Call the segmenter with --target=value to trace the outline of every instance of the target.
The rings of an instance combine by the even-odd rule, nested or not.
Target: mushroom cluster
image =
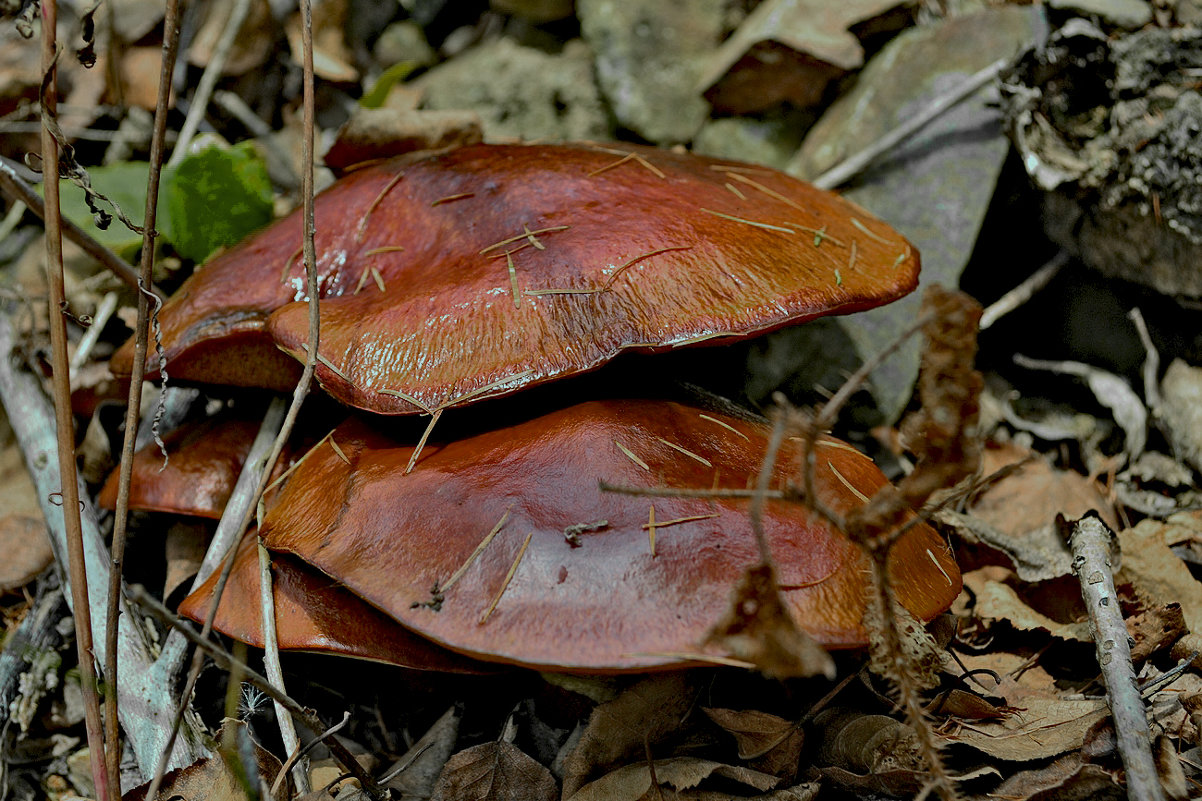
[[[489,661],[564,671],[614,672],[676,667],[723,656],[699,644],[725,611],[742,570],[759,559],[745,499],[715,491],[710,497],[654,497],[602,491],[603,482],[651,489],[746,489],[760,471],[769,433],[761,422],[662,400],[575,400],[546,414],[518,413],[501,424],[473,409],[475,432],[421,448],[378,415],[431,415],[596,368],[624,351],[655,352],[746,337],[827,314],[852,312],[888,302],[915,288],[918,256],[895,231],[848,202],[770,169],[642,148],[617,151],[594,145],[476,145],[369,164],[352,172],[319,196],[316,204],[320,337],[316,376],[327,394],[358,411],[303,456],[269,504],[260,534],[275,553],[281,646],[326,650],[439,670],[462,654],[464,671]],[[160,312],[169,375],[183,381],[289,389],[308,348],[299,214],[282,220],[196,271]],[[830,648],[865,644],[866,561],[860,549],[804,504],[769,502],[763,520],[788,609],[801,627]],[[960,590],[958,570],[934,530],[916,523],[896,541],[888,560],[899,602],[922,620],[943,611]],[[816,447],[815,487],[825,507],[846,514],[887,482],[871,461],[846,444],[823,438]],[[214,620],[217,629],[252,643],[261,641],[250,574],[238,573]],[[797,474],[800,443],[787,443],[773,468],[778,486]],[[209,582],[184,602],[182,612],[200,618],[213,588]],[[128,346],[114,357],[113,372],[134,372]],[[154,378],[158,359],[140,372]]]

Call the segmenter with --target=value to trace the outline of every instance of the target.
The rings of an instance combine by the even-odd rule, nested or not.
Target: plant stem
[[[98,801],[109,801],[109,787],[103,759],[104,741],[93,652],[93,643],[75,458],[74,421],[71,406],[65,310],[66,305],[63,273],[61,215],[59,204],[59,148],[50,127],[57,106],[56,65],[57,0],[44,0],[42,7],[41,69],[43,78],[41,96],[42,109],[41,154],[45,185],[46,271],[49,294],[49,323],[52,351],[53,383],[62,507],[66,532],[78,660],[92,775]]]
[[[125,418],[123,443],[119,471],[119,483],[112,540],[112,555],[106,623],[105,676],[109,685],[115,688],[120,680],[117,645],[122,575],[127,531],[129,500],[133,461],[142,395],[141,373],[146,357],[150,308],[148,294],[151,282],[155,248],[157,200],[165,140],[171,81],[179,36],[179,0],[168,0],[165,13],[163,50],[151,148],[141,256],[138,278],[138,313],[135,327],[134,374],[131,378]],[[106,755],[110,798],[120,798],[119,771],[121,751],[118,717],[118,692],[107,693],[105,701]]]

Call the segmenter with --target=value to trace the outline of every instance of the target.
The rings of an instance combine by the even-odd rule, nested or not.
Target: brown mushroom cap
[[[745,488],[753,483],[766,447],[766,429],[759,424],[664,401],[601,401],[577,405],[523,423],[425,449],[413,473],[402,475],[412,451],[355,420],[332,434],[349,465],[325,442],[308,453],[268,510],[262,529],[269,548],[292,552],[405,625],[447,647],[477,658],[554,670],[602,672],[689,665],[706,633],[724,613],[743,569],[759,560],[744,498],[704,499],[636,496],[600,491],[600,481],[640,487]],[[801,626],[829,648],[856,647],[867,642],[861,620],[867,593],[867,558],[858,547],[799,503],[777,500],[766,503],[764,522],[788,606]],[[927,620],[947,607],[961,589],[958,569],[940,538],[921,523],[899,538],[888,560],[900,601],[917,616]],[[870,460],[843,443],[825,439],[817,448],[816,491],[826,505],[844,514],[887,482]],[[790,441],[782,452],[773,486],[796,474],[800,445]],[[566,541],[565,528],[594,525],[578,534],[579,548]],[[499,523],[496,535],[471,556]],[[654,554],[649,528],[655,522]]]
[[[283,650],[300,650],[348,656],[415,669],[465,673],[492,672],[492,668],[446,650],[409,631],[347,591],[336,582],[286,554],[272,554],[273,584],[278,646]],[[255,535],[243,538],[212,627],[219,632],[255,647],[263,648],[258,559]],[[203,624],[220,571],[216,572],[180,604],[179,614]]]
[[[917,282],[918,256],[899,234],[847,201],[773,170],[638,147],[615,151],[587,145],[474,145],[435,155],[390,160],[355,171],[318,196],[316,214],[322,326],[318,379],[335,398],[350,405],[385,414],[413,413],[461,404],[599,366],[624,350],[650,351],[747,336],[826,314],[851,312],[889,302],[911,291]],[[170,374],[182,380],[290,389],[300,369],[287,355],[303,360],[307,329],[299,215],[295,213],[200,268],[166,304],[160,316]],[[132,347],[114,356],[113,371],[131,373]]]
[[[214,519],[220,519],[262,422],[239,412],[212,417],[202,421],[185,423],[162,439],[169,458],[165,467],[162,453],[156,443],[151,443],[134,454],[129,508]],[[119,482],[119,471],[114,469],[100,490],[96,501],[102,508],[115,509]],[[289,462],[291,448],[286,447],[276,465],[275,475],[281,474]]]

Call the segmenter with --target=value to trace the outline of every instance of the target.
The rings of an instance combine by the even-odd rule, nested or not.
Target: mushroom
[[[707,342],[713,345],[828,314],[852,312],[886,303],[910,292],[917,283],[918,256],[902,236],[851,203],[774,170],[640,147],[616,151],[594,145],[473,145],[435,154],[401,157],[363,167],[335,183],[317,199],[317,244],[322,326],[317,377],[328,392],[345,404],[383,414],[430,413],[597,367],[622,351],[654,351]],[[165,305],[160,315],[168,373],[180,380],[291,389],[305,357],[307,323],[298,212],[201,267]],[[126,345],[111,362],[114,373],[132,374],[132,346]]]
[[[767,429],[759,423],[665,401],[627,400],[586,403],[426,449],[411,474],[402,472],[415,446],[398,443],[360,419],[343,424],[302,460],[267,510],[261,530],[268,548],[297,555],[410,629],[449,649],[483,660],[558,671],[625,672],[696,664],[723,655],[699,650],[699,644],[724,612],[743,569],[759,559],[744,498],[723,497],[720,490],[751,487],[766,449]],[[862,619],[869,591],[867,556],[838,530],[794,499],[767,502],[763,522],[787,606],[800,626],[828,648],[854,648],[868,641]],[[888,559],[899,602],[925,621],[947,608],[961,588],[958,569],[936,532],[920,521],[898,538]],[[843,516],[888,482],[869,459],[842,442],[824,438],[817,445],[815,488],[824,505]],[[601,481],[640,487],[715,489],[715,497],[650,497],[601,491]],[[796,473],[802,445],[794,439],[780,452],[774,488]]]
[[[272,557],[274,599],[278,646],[283,650],[303,650],[377,661],[413,669],[463,673],[492,672],[496,669],[443,649],[403,628],[333,581],[285,554],[277,554]],[[255,536],[252,531],[241,543],[214,620],[214,630],[261,649],[264,644],[260,598],[260,573]],[[204,623],[219,573],[214,573],[179,605],[180,615]]]
[[[129,508],[219,520],[236,483],[260,424],[245,413],[237,412],[218,415],[199,422],[186,422],[162,438],[166,454],[153,442],[134,454]],[[119,482],[118,470],[113,470],[97,495],[97,504],[103,508],[115,509]],[[277,464],[274,475],[281,474],[289,462],[291,448],[286,448]]]

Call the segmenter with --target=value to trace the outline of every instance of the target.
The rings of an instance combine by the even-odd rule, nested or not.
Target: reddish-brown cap
[[[278,643],[281,649],[320,652],[377,661],[414,669],[467,673],[491,672],[495,669],[446,650],[410,632],[342,587],[339,583],[285,554],[272,554],[273,584]],[[259,564],[254,533],[244,538],[219,605],[213,629],[255,647],[263,648]],[[195,621],[204,623],[220,570],[180,603],[179,614]]]
[[[475,145],[433,155],[395,159],[360,169],[337,182],[316,200],[317,246],[322,322],[318,379],[335,398],[350,405],[387,414],[413,413],[460,404],[596,367],[624,350],[655,350],[742,337],[827,314],[850,312],[886,303],[911,291],[917,282],[918,255],[898,233],[847,201],[774,170],[639,147],[617,151],[587,145]],[[179,379],[286,389],[293,385],[303,359],[307,328],[299,213],[267,229],[197,270],[160,313],[169,373]],[[113,371],[131,373],[132,347],[114,356]]]
[[[707,632],[723,615],[743,569],[759,560],[744,498],[651,497],[601,491],[600,482],[645,487],[741,489],[752,486],[767,444],[763,425],[673,403],[650,401],[606,401],[582,404],[522,423],[424,450],[414,472],[402,474],[412,451],[354,420],[332,435],[348,464],[325,442],[310,451],[269,508],[262,527],[268,547],[295,553],[405,625],[443,645],[478,658],[546,669],[594,672],[639,670],[690,664]],[[862,620],[868,581],[866,556],[843,535],[797,502],[771,500],[765,506],[764,524],[789,608],[800,625],[829,648],[856,647],[867,642]],[[888,563],[901,602],[918,617],[927,620],[948,606],[961,588],[957,567],[939,537],[923,523],[899,537]],[[823,504],[845,514],[887,482],[870,460],[843,443],[826,439],[817,446],[816,487]],[[797,473],[799,443],[790,441],[781,453],[773,488]]]
[[[182,424],[163,439],[168,457],[165,467],[162,452],[154,442],[134,454],[129,508],[215,519],[219,519],[233,490],[261,423],[241,413],[214,416],[200,422]],[[120,473],[114,469],[101,489],[96,501],[102,508],[115,509]],[[282,473],[289,461],[291,448],[286,447],[275,469],[275,475]]]

